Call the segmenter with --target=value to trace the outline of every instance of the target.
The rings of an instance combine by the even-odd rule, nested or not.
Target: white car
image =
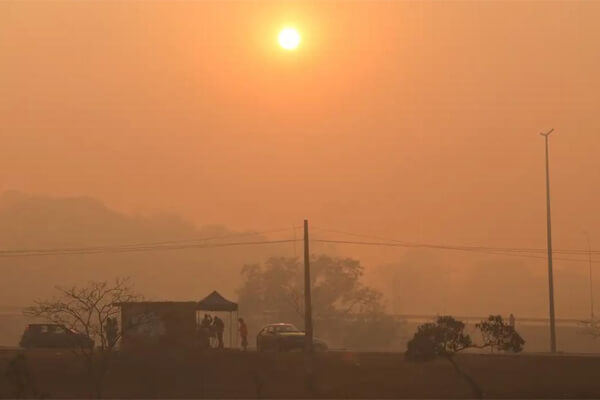
[[[262,328],[257,335],[257,351],[278,351],[282,352],[304,350],[305,332],[300,330],[293,325],[288,323],[277,323],[268,325]],[[327,351],[329,346],[322,340],[317,338],[313,338],[313,351]]]

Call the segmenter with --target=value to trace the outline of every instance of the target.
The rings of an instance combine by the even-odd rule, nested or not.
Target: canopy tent
[[[204,311],[222,311],[233,312],[238,310],[238,304],[230,301],[226,299],[220,294],[216,291],[213,292],[197,303],[197,310]]]
[[[230,329],[229,336],[230,347],[232,347],[233,329],[232,313],[235,312],[236,314],[236,322],[238,315],[238,304],[234,302],[230,301],[226,299],[220,294],[216,291],[214,291],[197,303],[196,308],[197,311],[230,312],[229,313],[229,325]],[[237,334],[236,336],[236,347],[237,345]]]

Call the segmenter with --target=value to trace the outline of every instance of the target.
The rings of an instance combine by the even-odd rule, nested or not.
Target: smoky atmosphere
[[[0,0],[0,398],[600,398],[600,185],[600,73],[600,1],[309,1],[146,1]]]

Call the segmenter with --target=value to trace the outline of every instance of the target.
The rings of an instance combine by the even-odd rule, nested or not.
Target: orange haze
[[[545,246],[545,198],[542,130],[556,129],[550,140],[555,248],[585,248],[584,229],[590,232],[594,248],[600,249],[600,139],[600,23],[600,2],[538,1],[438,2],[336,2],[124,1],[2,1],[0,11],[0,192],[11,190],[60,196],[87,195],[103,200],[111,207],[126,213],[175,212],[199,224],[224,224],[233,229],[267,229],[299,225],[305,216],[315,225],[415,242],[541,248]],[[577,297],[573,314],[587,314],[586,263],[557,262],[557,313],[567,313],[566,297]],[[404,254],[402,250],[371,251],[342,244],[337,252],[363,258],[367,266],[396,262]],[[458,282],[472,279],[471,256],[436,252]],[[492,277],[507,263],[522,263],[537,271],[544,286],[545,260],[491,258],[489,268],[480,268],[476,274]],[[280,27],[292,23],[302,33],[302,44],[296,52],[283,52],[275,41]],[[560,272],[573,269],[581,277],[577,291],[560,283]],[[542,316],[546,309],[545,296],[539,300]]]

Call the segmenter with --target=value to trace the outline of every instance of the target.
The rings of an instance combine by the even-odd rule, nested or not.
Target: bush
[[[463,350],[472,346],[472,341],[469,335],[464,332],[465,324],[457,320],[450,316],[439,316],[435,323],[427,323],[419,326],[413,338],[408,342],[406,355],[409,360],[429,360],[442,355],[449,355]]]
[[[492,351],[495,349],[506,352],[521,352],[525,343],[524,339],[518,334],[513,326],[505,323],[500,315],[490,315],[487,320],[482,321],[475,326],[481,331],[484,343],[482,347],[489,347]]]

